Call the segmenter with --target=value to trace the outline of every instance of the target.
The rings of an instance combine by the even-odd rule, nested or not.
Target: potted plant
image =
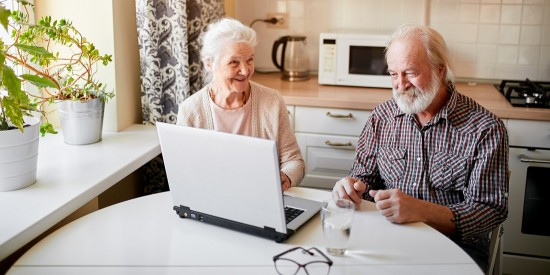
[[[10,136],[24,135],[29,140],[36,141],[36,145],[30,145],[38,149],[38,138],[29,137],[36,130],[31,130],[37,121],[32,115],[41,114],[40,130],[41,134],[56,132],[45,116],[45,106],[51,103],[57,103],[58,105],[65,142],[71,144],[85,144],[97,142],[101,139],[104,103],[114,96],[114,92],[106,90],[106,86],[95,78],[99,65],[106,65],[113,60],[111,55],[101,55],[94,45],[89,41],[66,19],[53,20],[49,15],[39,19],[36,24],[31,24],[29,9],[33,5],[23,0],[17,0],[21,6],[20,10],[10,11],[0,2],[0,23],[11,39],[0,38],[0,60],[2,64],[0,68],[0,135],[10,132]],[[7,174],[14,169],[7,166],[3,168],[0,166],[0,182],[6,182]],[[0,164],[15,162],[7,159],[13,153],[0,150]],[[38,88],[38,92],[31,93],[23,89],[26,83]],[[11,148],[0,136],[0,149]],[[82,135],[91,129],[97,131],[87,136]],[[74,130],[66,127],[84,127]],[[0,187],[1,192],[13,187],[4,188]],[[83,138],[82,142],[77,138]],[[21,158],[31,158],[27,156]]]

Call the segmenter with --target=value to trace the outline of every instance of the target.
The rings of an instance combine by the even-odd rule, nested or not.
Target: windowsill
[[[104,132],[102,141],[94,144],[77,146],[64,144],[62,133],[40,138],[38,162],[37,181],[32,185],[24,189],[8,192],[0,192],[0,219],[2,223],[0,227],[0,261],[4,259],[84,205],[161,153],[157,133],[155,127],[135,124],[120,132]]]

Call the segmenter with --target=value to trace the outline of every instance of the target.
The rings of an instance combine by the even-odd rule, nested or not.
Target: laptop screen
[[[281,233],[286,233],[286,228],[277,149],[275,141],[194,128],[157,122],[157,128],[170,189],[172,194],[174,205],[183,205],[193,210],[226,219],[259,227],[270,227]]]

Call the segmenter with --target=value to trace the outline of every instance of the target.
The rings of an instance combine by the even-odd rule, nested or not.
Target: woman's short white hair
[[[210,64],[212,68],[216,66],[222,51],[228,44],[244,42],[253,47],[257,45],[256,33],[253,29],[232,18],[223,18],[207,26],[207,31],[203,33],[200,40],[202,44],[201,53],[200,51],[201,57],[208,81],[211,79],[210,72],[206,64]]]
[[[440,66],[444,66],[446,73],[445,78],[443,83],[452,82],[454,78],[452,70],[452,66],[449,52],[444,39],[438,32],[431,28],[426,26],[420,25],[404,24],[397,29],[391,36],[386,49],[387,50],[395,40],[406,38],[414,34],[419,35],[431,66],[433,70],[437,69]]]

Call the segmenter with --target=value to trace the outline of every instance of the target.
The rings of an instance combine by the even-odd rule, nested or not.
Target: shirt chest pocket
[[[405,170],[406,162],[406,151],[401,149],[393,148],[382,148],[379,153],[378,162],[379,171],[382,178],[385,182],[388,187],[394,186],[396,184],[402,179]]]
[[[464,190],[467,178],[467,160],[462,157],[441,152],[437,152],[431,156],[430,163],[431,167],[429,175],[432,187],[441,190],[451,191],[452,190]]]

